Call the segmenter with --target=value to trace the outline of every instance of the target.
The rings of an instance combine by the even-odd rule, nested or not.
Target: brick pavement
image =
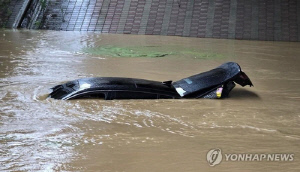
[[[171,35],[191,37],[200,37],[230,39],[238,39],[278,41],[300,41],[300,1],[294,0],[190,0],[59,0],[48,0],[48,5],[44,15],[39,17],[41,21],[41,29],[76,31],[93,31],[105,33],[135,34],[158,35]],[[9,24],[11,23],[13,17],[11,17]],[[13,13],[15,16],[15,9]]]

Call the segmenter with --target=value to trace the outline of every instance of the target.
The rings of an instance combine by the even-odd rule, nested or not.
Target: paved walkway
[[[300,1],[294,0],[196,0],[64,0],[60,1],[54,0],[49,0],[49,4],[42,22],[43,29],[75,31],[96,31],[106,33],[140,34],[155,35],[172,35],[192,37],[222,38],[239,39],[265,40],[300,41]]]

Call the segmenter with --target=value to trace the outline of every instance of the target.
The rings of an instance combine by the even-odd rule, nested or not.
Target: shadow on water
[[[230,98],[235,99],[254,99],[259,100],[261,99],[259,95],[254,92],[250,91],[240,88],[237,88],[233,89],[229,96]]]

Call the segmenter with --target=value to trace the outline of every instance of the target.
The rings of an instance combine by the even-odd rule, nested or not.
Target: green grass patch
[[[169,52],[161,52],[150,50],[145,47],[136,47],[132,48],[124,47],[103,46],[100,47],[89,47],[83,48],[83,52],[88,54],[95,55],[100,55],[114,57],[140,57],[153,58],[164,57],[173,53]]]
[[[226,57],[222,54],[211,52],[204,52],[188,51],[184,51],[180,53],[190,56],[191,56],[196,59],[204,59],[202,60],[209,59],[217,59],[224,58]]]
[[[83,52],[88,54],[93,55],[108,57],[126,57],[147,58],[157,58],[164,57],[170,55],[177,55],[174,57],[180,57],[198,59],[202,60],[211,59],[218,59],[225,58],[225,55],[213,52],[204,51],[200,50],[196,50],[190,49],[192,50],[184,49],[182,52],[180,49],[176,49],[172,48],[173,49],[169,51],[165,50],[161,50],[162,47],[150,46],[125,47],[108,46],[100,46],[96,47],[86,47],[82,49]]]

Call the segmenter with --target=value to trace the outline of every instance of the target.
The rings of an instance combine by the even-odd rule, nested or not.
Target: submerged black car
[[[64,100],[82,98],[102,98],[106,100],[119,99],[168,99],[191,98],[220,98],[227,97],[230,91],[234,88],[236,83],[242,86],[247,86],[245,85],[253,86],[252,82],[244,72],[242,72],[240,66],[234,62],[227,62],[216,68],[209,71],[194,75],[175,82],[169,81],[160,82],[141,79],[113,77],[105,77],[85,78],[72,81],[53,87],[49,97],[56,99],[62,99]]]

